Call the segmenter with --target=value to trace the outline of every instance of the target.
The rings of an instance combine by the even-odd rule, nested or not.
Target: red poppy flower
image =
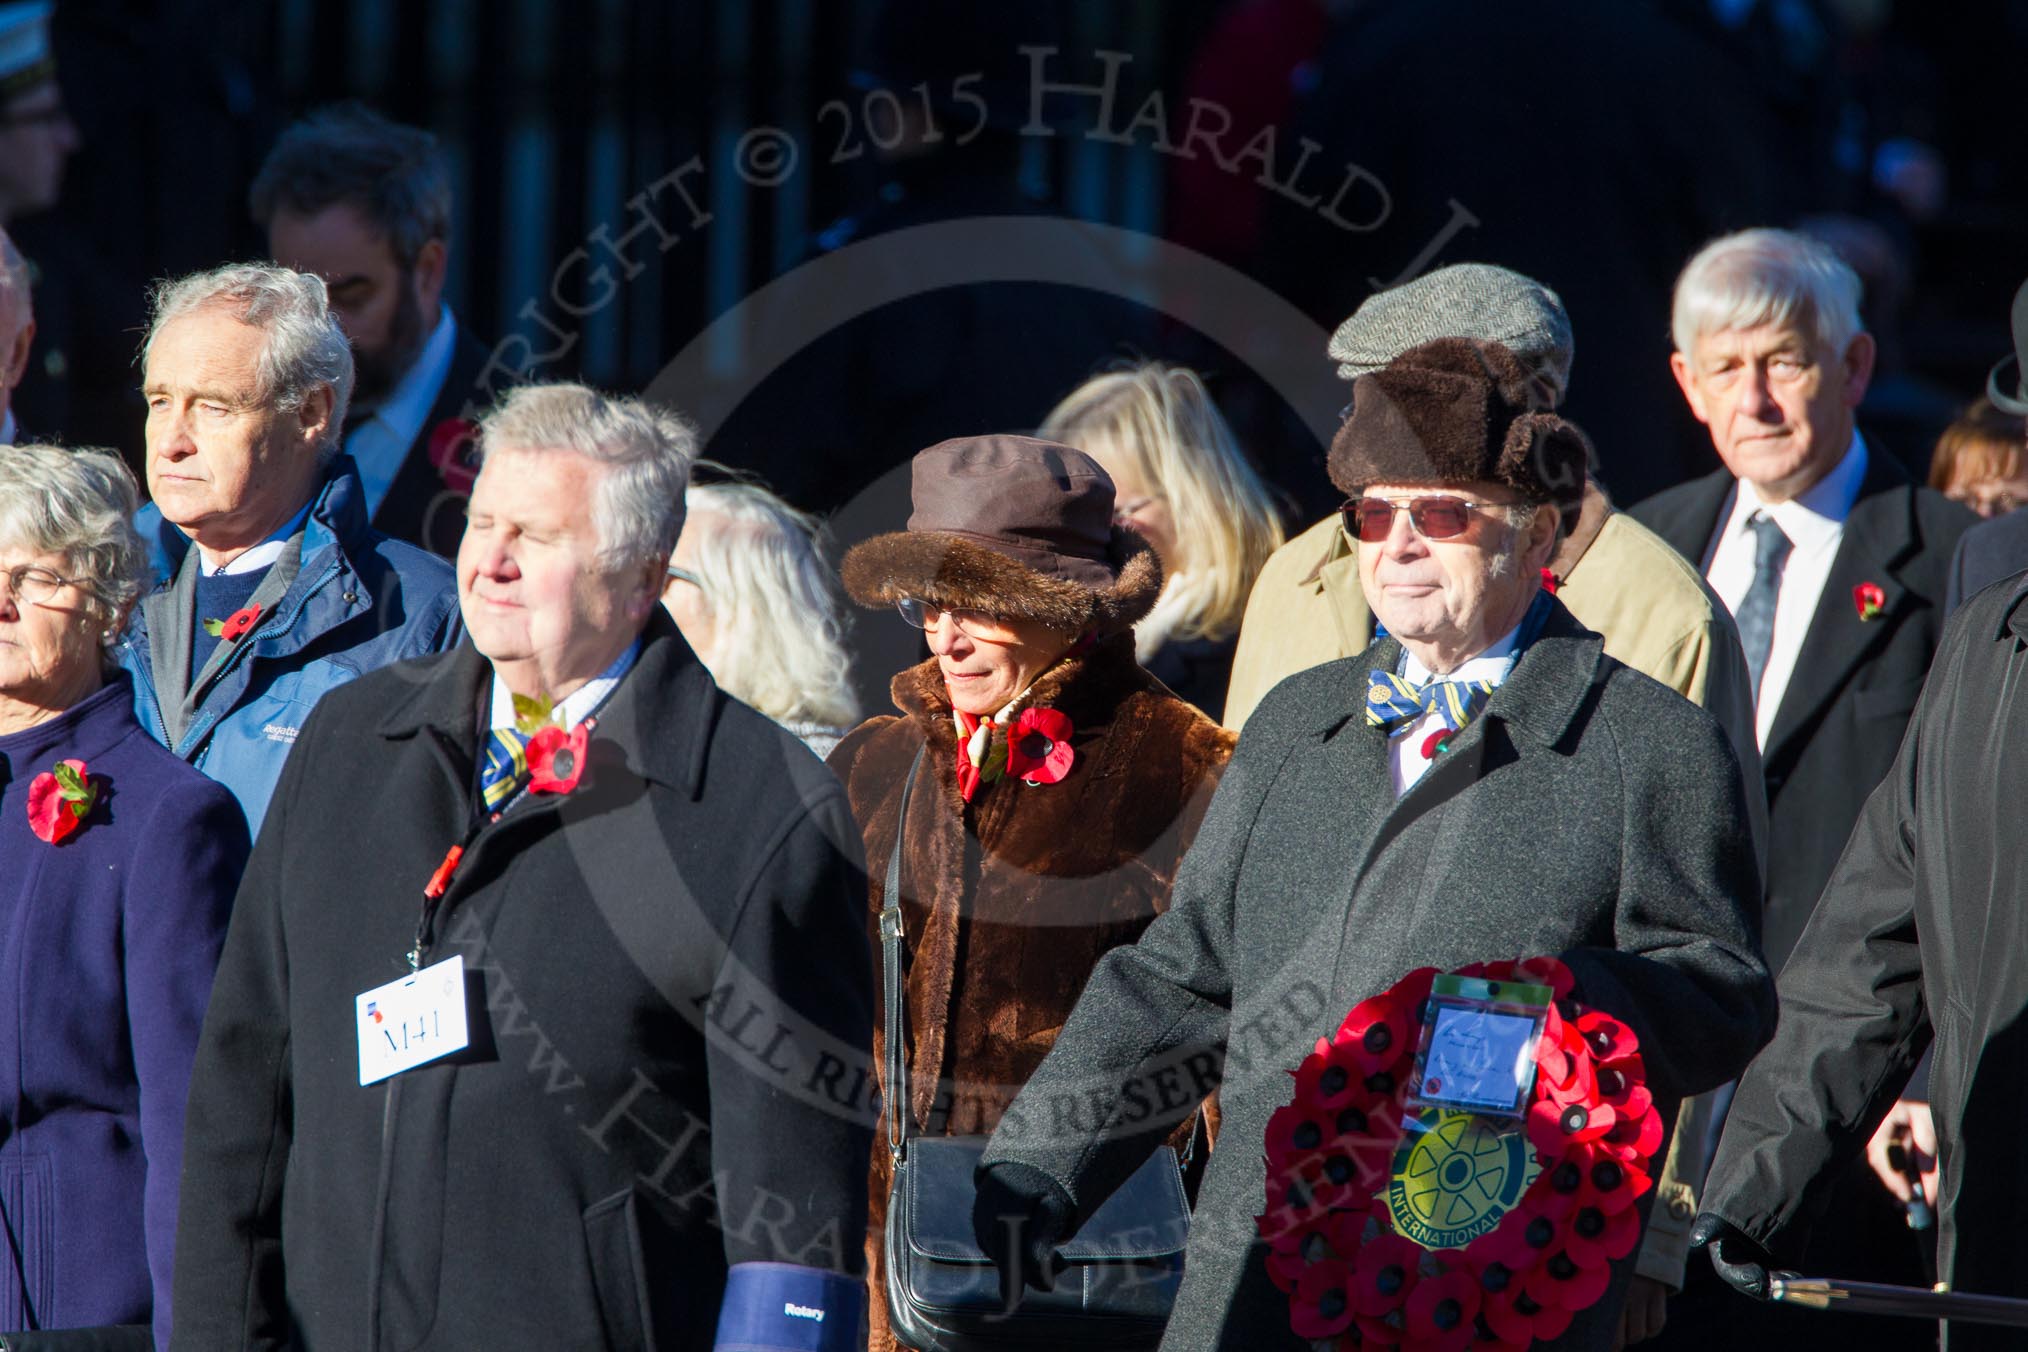
[[[1347,1049],[1364,1077],[1391,1071],[1414,1052],[1412,1033],[1421,1001],[1412,1006],[1390,991],[1360,1002],[1346,1015],[1333,1039],[1333,1046]]]
[[[1427,760],[1432,760],[1441,752],[1447,749],[1449,741],[1456,735],[1452,729],[1440,728],[1430,733],[1420,745],[1420,755]]]
[[[1279,1108],[1271,1115],[1265,1130],[1264,1148],[1270,1170],[1280,1169],[1319,1152],[1338,1135],[1333,1116],[1299,1101]]]
[[[36,775],[30,782],[26,805],[32,832],[46,843],[61,844],[78,830],[95,805],[99,788],[91,779],[85,761],[66,758],[54,770]]]
[[[1565,1233],[1565,1247],[1570,1256],[1582,1266],[1601,1267],[1632,1252],[1640,1237],[1640,1221],[1637,1211],[1630,1207],[1610,1214],[1598,1207],[1579,1207],[1574,1214]]]
[[[1886,601],[1884,590],[1875,582],[1862,582],[1853,588],[1853,599],[1860,621],[1870,621],[1878,617],[1884,609]]]
[[[1542,1306],[1559,1308],[1572,1313],[1588,1308],[1602,1298],[1611,1280],[1611,1269],[1607,1264],[1587,1265],[1579,1261],[1566,1247],[1552,1253],[1523,1279],[1523,1294]]]
[[[1327,1260],[1309,1266],[1298,1280],[1291,1302],[1291,1327],[1298,1337],[1308,1340],[1327,1339],[1341,1333],[1353,1323],[1354,1315],[1351,1292],[1352,1272],[1346,1264],[1335,1260]]]
[[[1062,781],[1069,773],[1077,757],[1069,742],[1074,730],[1071,720],[1058,709],[1030,707],[1015,716],[1007,737],[1007,773],[1032,785],[1054,784]]]
[[[477,449],[479,430],[476,424],[466,419],[453,417],[440,420],[431,431],[427,451],[429,461],[447,487],[464,496],[469,496],[477,476]]]
[[[1402,1236],[1390,1232],[1378,1235],[1361,1249],[1353,1267],[1354,1282],[1352,1296],[1355,1309],[1361,1315],[1378,1318],[1402,1307],[1418,1279],[1418,1268],[1425,1251]]]
[[[1577,1205],[1597,1207],[1610,1213],[1629,1209],[1653,1187],[1653,1181],[1648,1173],[1603,1151],[1599,1151],[1585,1167],[1585,1181],[1577,1196]]]
[[[1581,1102],[1562,1104],[1543,1099],[1531,1107],[1526,1121],[1529,1140],[1545,1159],[1560,1159],[1571,1144],[1602,1139],[1619,1120],[1612,1109],[1602,1104],[1588,1106]]]
[[[1665,1131],[1659,1112],[1651,1106],[1640,1118],[1618,1116],[1612,1128],[1600,1139],[1601,1148],[1624,1163],[1638,1165],[1652,1158],[1660,1148]],[[1612,1111],[1602,1107],[1600,1111]]]
[[[1556,957],[1546,955],[1515,961],[1514,965],[1514,979],[1550,987],[1556,1000],[1568,999],[1575,987],[1575,978],[1566,964]]]
[[[1553,1103],[1560,1107],[1576,1104],[1589,1105],[1598,1100],[1597,1070],[1588,1055],[1581,1052],[1572,1053],[1565,1051],[1566,1074],[1560,1081],[1552,1079],[1544,1083],[1538,1075],[1538,1101]]]
[[[258,606],[248,606],[234,612],[221,623],[217,636],[227,642],[235,642],[253,629],[258,622],[263,610]]]
[[[1522,1203],[1492,1230],[1472,1241],[1465,1249],[1466,1262],[1483,1271],[1494,1263],[1517,1275],[1531,1269],[1550,1251],[1560,1246],[1561,1234],[1558,1221],[1540,1212],[1525,1195]]]
[[[1357,1315],[1355,1325],[1360,1341],[1354,1346],[1375,1347],[1398,1347],[1405,1341],[1403,1313],[1398,1309],[1381,1316]]]
[[[1589,1011],[1580,1015],[1576,1022],[1594,1059],[1601,1064],[1611,1064],[1637,1054],[1639,1044],[1631,1029],[1621,1021],[1599,1011]]]
[[[1294,1073],[1297,1083],[1295,1101],[1315,1108],[1323,1113],[1335,1113],[1349,1106],[1375,1097],[1363,1084],[1364,1075],[1360,1072],[1349,1051],[1336,1048],[1328,1041],[1320,1039],[1315,1050],[1301,1062]]]
[[[1540,570],[1541,588],[1554,597],[1560,589],[1561,581],[1552,569],[1545,567]]]
[[[1417,1283],[1404,1309],[1406,1335],[1432,1352],[1462,1352],[1476,1337],[1475,1321],[1482,1299],[1480,1283],[1473,1274],[1462,1269],[1453,1269]]]
[[[569,794],[576,788],[585,768],[588,744],[588,729],[582,725],[567,732],[563,728],[552,725],[541,729],[528,741],[525,754],[530,773],[529,790],[535,793]]]
[[[1489,1295],[1481,1303],[1481,1317],[1501,1341],[1526,1347],[1537,1339],[1546,1341],[1559,1337],[1568,1330],[1572,1317],[1571,1310],[1555,1305],[1542,1305],[1518,1285],[1500,1296]]]
[[[1654,1105],[1653,1095],[1644,1082],[1644,1071],[1635,1057],[1631,1069],[1626,1061],[1598,1068],[1596,1074],[1598,1095],[1601,1101],[1612,1107],[1621,1118],[1639,1121]]]

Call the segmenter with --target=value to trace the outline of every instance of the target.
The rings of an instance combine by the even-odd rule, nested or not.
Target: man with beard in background
[[[436,138],[426,131],[393,123],[355,102],[319,110],[286,130],[264,162],[249,195],[252,216],[268,233],[270,252],[287,267],[320,275],[354,350],[357,382],[343,443],[359,470],[373,527],[381,532],[448,556],[454,553],[463,528],[463,507],[476,467],[470,458],[472,414],[466,411],[487,360],[487,349],[461,327],[443,296],[450,252],[452,197],[448,168]]]

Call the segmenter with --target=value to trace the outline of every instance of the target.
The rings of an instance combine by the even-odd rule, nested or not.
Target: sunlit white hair
[[[140,497],[133,475],[114,452],[95,449],[72,450],[50,445],[0,446],[0,546],[62,555],[64,576],[82,581],[93,599],[99,617],[115,628],[145,586],[149,567],[144,544],[131,525]]]
[[[614,572],[668,557],[684,520],[684,492],[697,446],[695,431],[682,416],[638,398],[610,396],[578,383],[556,382],[517,387],[480,421],[480,446],[486,456],[508,450],[525,453],[575,453],[606,466],[594,492],[590,511],[599,542],[598,563],[605,571]]]
[[[847,620],[834,568],[821,555],[818,521],[757,484],[730,481],[691,485],[686,492],[689,566],[700,578],[703,601],[711,613],[716,633],[708,666],[720,688],[777,721],[837,728],[854,726],[862,716],[850,677],[850,659],[844,644]]]
[[[153,290],[151,323],[143,349],[144,363],[164,326],[179,318],[214,305],[267,335],[256,369],[256,396],[277,409],[296,410],[311,390],[322,384],[333,390],[332,412],[318,454],[321,463],[337,454],[354,381],[352,349],[329,306],[326,285],[320,277],[271,264],[232,264],[161,283]]]
[[[1825,244],[1789,230],[1755,228],[1723,236],[1708,243],[1688,263],[1677,280],[1672,309],[1672,337],[1677,350],[1688,356],[1697,338],[1709,333],[1771,325],[1791,325],[1813,334],[1828,351],[1842,355],[1862,329],[1859,311],[1862,287],[1858,274]]]

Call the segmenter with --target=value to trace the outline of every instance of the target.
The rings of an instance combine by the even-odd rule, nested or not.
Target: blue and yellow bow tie
[[[481,775],[481,798],[486,812],[498,812],[517,793],[529,775],[525,752],[529,737],[512,727],[491,729]]]
[[[1467,724],[1484,706],[1495,687],[1493,682],[1433,680],[1422,685],[1393,673],[1371,669],[1366,708],[1366,723],[1391,734],[1427,713],[1436,713],[1453,732]]]

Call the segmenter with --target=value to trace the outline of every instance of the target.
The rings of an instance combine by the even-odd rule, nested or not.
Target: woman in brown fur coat
[[[845,588],[863,606],[896,606],[924,631],[934,657],[895,676],[891,691],[901,715],[873,718],[849,735],[830,757],[864,833],[875,932],[908,769],[926,743],[906,823],[901,894],[905,930],[908,1110],[915,1132],[987,1134],[1048,1051],[1100,955],[1135,940],[1160,910],[1235,740],[1137,666],[1131,629],[1160,592],[1160,565],[1142,537],[1113,525],[1114,485],[1094,461],[1069,447],[1008,435],[948,441],[915,457],[909,529],[863,542],[844,558]],[[873,1349],[897,1347],[887,1327],[882,1242],[891,1164],[884,1148],[874,1150],[868,1252]],[[876,1065],[886,1053],[876,1020]]]

